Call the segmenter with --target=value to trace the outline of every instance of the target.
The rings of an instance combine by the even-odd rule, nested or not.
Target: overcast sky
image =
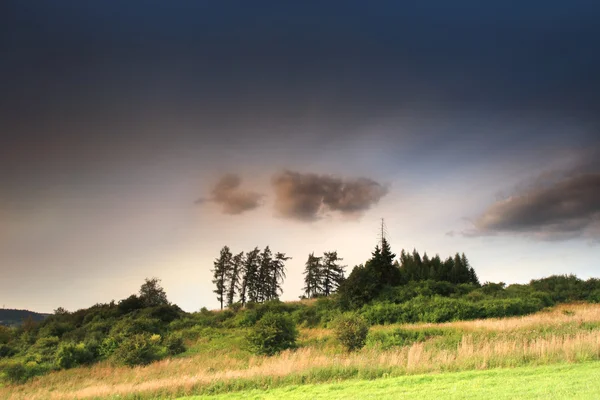
[[[211,282],[212,262],[224,244],[236,252],[267,246],[291,256],[283,299],[297,299],[301,292],[303,266],[309,253],[337,250],[349,268],[366,260],[377,242],[380,219],[384,217],[393,251],[414,248],[444,257],[464,251],[483,281],[524,282],[552,274],[574,273],[583,278],[600,275],[600,5],[595,1],[492,2],[427,0],[404,2],[234,2],[4,1],[0,7],[0,305],[48,312],[60,306],[73,310],[135,294],[145,277],[160,277],[170,300],[189,311],[218,306]]]

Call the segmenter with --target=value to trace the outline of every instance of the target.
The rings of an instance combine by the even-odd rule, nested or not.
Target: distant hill
[[[0,325],[9,326],[19,325],[25,320],[30,317],[35,321],[42,321],[51,314],[38,313],[27,310],[4,309],[0,309]]]

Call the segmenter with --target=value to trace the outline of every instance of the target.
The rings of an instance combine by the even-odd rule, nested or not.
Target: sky
[[[303,268],[309,253],[337,250],[348,269],[367,260],[378,241],[381,217],[394,252],[415,249],[444,257],[464,251],[482,281],[521,283],[553,274],[575,274],[581,278],[600,277],[600,5],[597,1],[459,1],[304,2],[8,1],[0,5],[0,305],[49,312],[59,307],[74,310],[128,297],[150,276],[160,278],[170,300],[188,311],[218,307],[211,280],[211,265],[225,244],[236,252],[267,246],[290,256],[282,300],[296,300],[301,294]]]

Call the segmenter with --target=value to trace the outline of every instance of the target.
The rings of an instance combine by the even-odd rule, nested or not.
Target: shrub
[[[142,365],[146,365],[159,358],[161,348],[157,345],[160,341],[160,335],[137,334],[124,340],[116,349],[113,354],[113,361],[121,365],[131,366]]]
[[[366,321],[358,315],[354,313],[347,313],[338,317],[334,322],[334,331],[335,335],[338,340],[346,350],[353,351],[361,349],[365,344],[369,329]]]
[[[166,348],[167,354],[172,355],[176,355],[185,352],[186,348],[185,349],[184,341],[181,335],[177,334],[171,334],[164,339],[163,344]]]
[[[90,363],[94,361],[95,357],[93,350],[88,347],[85,343],[63,343],[59,348],[56,355],[55,364],[60,368],[66,369]]]
[[[39,364],[34,362],[29,362],[25,363],[19,362],[13,362],[15,363],[6,364],[3,368],[4,376],[6,381],[12,384],[17,384],[24,383],[35,376],[40,375],[46,373],[50,369],[48,366]]]
[[[60,340],[56,337],[44,337],[37,340],[34,345],[30,347],[27,351],[27,361],[34,361],[39,363],[44,362],[53,362],[58,346]]]
[[[0,358],[11,357],[17,353],[17,351],[12,347],[8,345],[4,344],[0,344]]]
[[[272,355],[283,350],[295,347],[298,332],[294,323],[291,318],[287,315],[268,312],[262,317],[250,331],[247,337],[251,351],[257,354]]]

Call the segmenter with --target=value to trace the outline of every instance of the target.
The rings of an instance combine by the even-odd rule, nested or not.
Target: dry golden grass
[[[584,329],[572,333],[540,336],[510,334],[514,331],[534,330],[544,326],[559,326],[572,323],[600,322],[600,305],[561,305],[549,311],[525,317],[435,324],[401,325],[405,328],[416,329],[430,326],[455,328],[464,332],[462,339],[458,344],[450,348],[431,347],[427,341],[385,351],[374,348],[366,348],[356,353],[328,352],[312,347],[305,347],[295,351],[288,351],[273,357],[253,357],[246,359],[225,355],[199,354],[188,357],[161,361],[146,367],[128,368],[99,364],[89,368],[80,368],[52,373],[41,377],[23,386],[0,388],[0,398],[13,400],[30,399],[79,399],[105,397],[121,395],[160,393],[166,395],[185,392],[189,393],[200,386],[240,379],[254,379],[262,377],[286,377],[317,369],[387,369],[395,374],[405,374],[451,370],[478,369],[529,364],[538,364],[600,359],[600,331]],[[303,330],[303,338],[322,338],[332,334],[326,329]],[[482,330],[494,333],[475,337],[474,332]],[[377,327],[374,329],[389,329],[389,327]]]

